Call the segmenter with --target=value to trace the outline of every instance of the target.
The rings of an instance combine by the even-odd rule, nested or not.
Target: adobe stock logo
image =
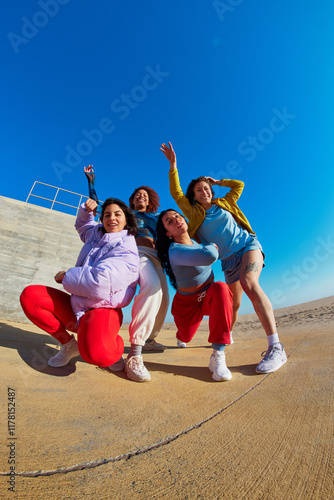
[[[68,145],[65,147],[66,155],[63,163],[54,160],[51,165],[57,177],[59,182],[62,182],[64,173],[71,173],[74,168],[78,167],[85,158],[92,153],[94,147],[98,147],[103,141],[105,136],[111,134],[116,128],[116,118],[123,122],[131,113],[135,109],[147,98],[148,94],[158,87],[170,73],[161,71],[159,63],[155,68],[148,66],[145,67],[146,73],[142,79],[141,84],[133,87],[129,93],[122,93],[118,99],[114,99],[110,104],[110,108],[114,115],[112,118],[108,117],[101,118],[96,127],[90,130],[84,129],[81,131],[82,137],[75,146]]]
[[[270,120],[267,127],[261,128],[256,136],[248,136],[246,140],[241,142],[238,147],[237,150],[240,155],[247,155],[246,159],[247,163],[253,161],[256,157],[258,152],[263,151],[267,145],[271,143],[274,139],[276,134],[282,132],[290,122],[296,115],[288,113],[285,105],[281,113],[276,107],[272,109],[273,115]]]
[[[213,0],[212,4],[221,21],[225,21],[225,14],[233,12],[236,9],[234,8],[238,6],[244,1],[242,0],[227,0],[223,1],[219,0]]]
[[[276,108],[276,107],[272,109],[272,116],[269,121],[267,126],[262,128],[254,135],[249,135],[245,140],[241,141],[237,147],[237,151],[240,156],[245,156],[244,160],[249,163],[255,160],[258,154],[262,152],[268,145],[274,141],[277,134],[283,132],[286,128],[297,116],[288,112],[285,105],[281,111]],[[211,177],[221,179],[235,178],[236,175],[240,174],[243,170],[238,160],[234,159],[227,162],[224,170],[216,172],[211,171],[208,175]]]
[[[71,0],[39,0],[38,3],[42,10],[39,10],[34,13],[31,19],[29,19],[25,16],[21,18],[22,24],[20,35],[13,32],[8,32],[7,37],[15,53],[18,54],[21,44],[25,45],[38,34],[39,30],[47,25],[49,21],[49,19],[55,17],[59,11],[60,5],[66,5]]]

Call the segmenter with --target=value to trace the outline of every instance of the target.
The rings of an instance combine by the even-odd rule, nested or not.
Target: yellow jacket
[[[191,205],[181,189],[177,168],[169,171],[170,191],[173,198],[189,222],[188,229],[190,237],[194,237],[197,230],[204,220],[205,216],[205,209],[199,204]],[[212,203],[230,212],[240,226],[249,232],[255,234],[246,217],[239,208],[236,203],[242,192],[245,184],[241,181],[236,180],[222,179],[220,183],[221,187],[228,187],[232,189],[224,196],[225,197],[213,199]]]

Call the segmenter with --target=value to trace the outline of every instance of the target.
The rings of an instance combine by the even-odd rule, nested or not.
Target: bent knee
[[[107,351],[97,348],[97,349],[91,346],[83,346],[78,342],[79,353],[84,360],[90,364],[95,365],[101,367],[106,367],[111,365],[116,362],[120,358],[124,351],[124,349],[115,349]]]
[[[238,309],[239,311],[241,305],[241,301],[238,301],[234,302],[233,300],[233,311],[234,313],[238,312]]]
[[[40,286],[38,285],[30,285],[26,287],[25,287],[20,296],[20,302],[23,309],[25,308],[32,303],[41,296],[39,290]]]
[[[218,290],[223,294],[232,295],[232,293],[230,289],[227,284],[221,281],[216,281],[218,282],[213,282],[211,286],[209,287],[213,290]]]
[[[240,280],[241,285],[244,291],[247,295],[250,298],[258,296],[261,292],[261,288],[259,284],[257,282],[246,280]]]

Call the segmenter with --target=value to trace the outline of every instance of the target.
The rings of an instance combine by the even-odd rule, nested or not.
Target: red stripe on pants
[[[209,316],[209,333],[208,342],[215,343],[230,344],[230,329],[232,321],[233,309],[233,304],[232,293],[226,284],[218,281],[213,283],[206,291],[188,295],[182,295],[177,292],[174,298],[171,311],[178,330],[176,336],[180,340],[187,343],[191,341],[195,334],[204,316]]]
[[[124,341],[118,334],[123,317],[121,309],[107,309],[103,308],[87,311],[80,319],[78,327],[76,317],[71,306],[71,297],[68,293],[49,287],[38,285],[32,285],[25,288],[21,295],[20,300],[23,311],[31,322],[54,337],[62,344],[67,343],[72,337],[66,330],[78,333],[78,346],[80,354],[86,362],[103,367],[111,365],[121,357],[124,351]]]

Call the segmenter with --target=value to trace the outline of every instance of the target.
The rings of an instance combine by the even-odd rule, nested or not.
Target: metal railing
[[[54,209],[62,211],[58,209],[58,205],[72,208],[76,210],[76,214],[77,216],[80,206],[84,200],[88,199],[88,196],[81,195],[81,194],[66,190],[61,188],[37,181],[35,181],[30,191],[26,200],[26,204],[29,202],[29,198],[33,197],[51,202],[51,207],[48,208],[52,210]],[[55,189],[55,194],[53,198],[49,198],[33,194],[33,191],[37,184],[40,185]],[[56,200],[60,192],[65,192],[79,197],[78,205],[73,205]]]

